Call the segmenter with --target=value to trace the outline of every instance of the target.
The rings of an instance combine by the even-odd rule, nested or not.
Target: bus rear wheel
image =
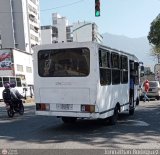
[[[115,125],[117,123],[118,115],[118,107],[116,106],[114,110],[114,114],[110,117],[109,118],[109,124],[111,125]]]
[[[139,98],[137,98],[136,100],[136,104],[138,107],[139,103]]]
[[[76,117],[62,117],[62,121],[67,124],[68,122],[68,124],[75,123],[77,119]]]
[[[136,108],[133,108],[129,110],[129,115],[134,115],[135,109]]]

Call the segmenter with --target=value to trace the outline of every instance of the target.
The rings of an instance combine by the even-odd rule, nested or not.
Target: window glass
[[[21,65],[17,64],[17,71],[23,72],[23,65]]]
[[[111,69],[108,69],[100,68],[100,84],[103,85],[110,85],[111,83]]]
[[[111,56],[111,60],[112,68],[120,68],[119,65],[120,67],[119,62],[119,54],[117,53],[112,53]]]
[[[32,73],[32,68],[30,67],[26,67],[26,72],[28,73]]]
[[[10,83],[15,83],[16,85],[16,81],[15,77],[10,77]]]
[[[45,77],[63,77],[88,76],[90,71],[90,52],[88,48],[75,48],[71,49],[63,49],[51,50],[47,50],[39,51],[38,56],[38,72],[40,76]]]
[[[9,77],[3,77],[3,86],[5,83],[9,83]]]
[[[100,75],[100,84],[103,85],[107,85],[111,84],[111,76],[110,61],[110,52],[106,50],[100,49],[99,52],[99,59]]]
[[[149,82],[150,87],[158,87],[158,82]]]
[[[128,70],[128,60],[127,56],[123,56],[122,54],[121,59],[121,69],[125,69]]]
[[[112,84],[120,84],[120,70],[116,69],[112,69]]]
[[[121,83],[128,83],[128,71],[122,71],[121,74]]]
[[[109,69],[110,65],[110,53],[109,52],[104,50],[100,50],[99,53],[99,61],[100,67],[108,67]]]
[[[21,87],[22,86],[21,81],[21,79],[20,78],[16,78],[17,86],[17,87]]]
[[[121,83],[128,83],[128,60],[127,56],[121,55],[120,59],[121,57]]]
[[[2,77],[0,77],[0,87],[3,87]]]

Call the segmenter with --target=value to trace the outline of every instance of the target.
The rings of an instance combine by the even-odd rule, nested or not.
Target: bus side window
[[[100,49],[99,52],[99,59],[100,75],[100,83],[102,86],[105,85],[110,85],[111,83],[111,75],[110,60],[110,53],[111,52]]]
[[[137,62],[134,63],[135,69],[134,67],[135,73],[135,84],[138,85],[139,85],[139,63]]]
[[[0,87],[3,87],[2,78],[0,76]]]
[[[128,60],[127,56],[122,55],[120,56],[121,64],[121,83],[128,83]]]
[[[120,84],[120,63],[119,54],[114,52],[111,53],[111,57],[112,71],[112,83],[113,85]]]

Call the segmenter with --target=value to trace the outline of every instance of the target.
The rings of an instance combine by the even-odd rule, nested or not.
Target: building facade
[[[73,41],[76,42],[94,41],[100,43],[102,43],[103,38],[98,31],[98,27],[95,23],[89,22],[76,22],[78,23],[73,23]]]
[[[68,24],[68,19],[67,21],[66,17],[63,17],[56,13],[53,13],[52,16],[52,25],[49,25],[41,26],[41,44],[48,44],[60,42],[72,42],[73,40],[72,28],[73,26]]]
[[[1,9],[0,18],[0,71],[0,75],[3,76],[19,76],[26,80],[27,85],[33,85],[33,65],[32,54],[33,52],[32,47],[36,45],[40,44],[40,27],[39,6],[39,0],[0,0],[0,11]],[[7,55],[7,57],[4,56]]]
[[[39,7],[39,0],[0,0],[0,11],[1,9],[0,18],[0,43],[0,47],[4,49],[7,48],[12,48],[19,49],[28,53],[32,53],[32,47],[38,44],[40,44],[40,30]]]
[[[73,25],[69,25],[66,17],[63,17],[56,13],[53,13],[52,16],[52,25],[42,26],[41,27],[41,44],[48,44],[60,42],[77,42],[94,41],[100,43],[102,43],[103,37],[99,34],[98,30],[98,26],[94,23],[90,22],[81,22],[73,23]]]
[[[27,53],[23,51],[17,49],[13,49],[9,48],[11,49],[1,49],[0,52],[0,76],[14,76],[21,77],[22,80],[26,82],[27,85],[33,85],[33,64],[32,55],[31,53]]]

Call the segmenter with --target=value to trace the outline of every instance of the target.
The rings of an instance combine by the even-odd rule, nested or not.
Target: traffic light
[[[95,16],[98,17],[100,16],[100,0],[95,0]]]

